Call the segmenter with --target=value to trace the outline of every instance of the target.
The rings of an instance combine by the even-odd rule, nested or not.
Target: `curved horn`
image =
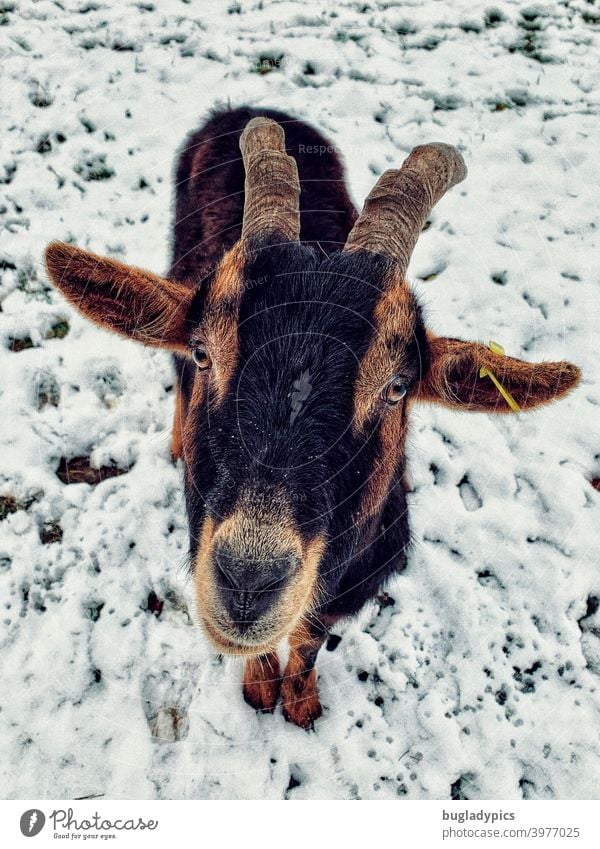
[[[245,197],[242,232],[243,239],[274,231],[281,234],[285,240],[298,241],[300,233],[299,199],[300,189],[296,160],[285,153],[285,137],[283,129],[272,119],[257,117],[249,121],[241,135],[239,142],[245,169]]]
[[[406,272],[411,255],[429,212],[448,189],[465,178],[467,170],[461,154],[452,146],[441,143],[433,143],[414,148],[400,169],[387,170],[380,178],[366,199],[364,206],[347,239],[345,250],[367,250],[387,256],[400,264],[402,275]]]

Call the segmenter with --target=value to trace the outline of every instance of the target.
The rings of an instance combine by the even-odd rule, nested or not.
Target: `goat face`
[[[418,384],[426,354],[425,333],[418,305],[406,286],[402,293],[402,320],[379,352],[373,345],[385,332],[381,277],[387,264],[366,254],[338,253],[328,257],[307,246],[255,240],[253,244],[231,250],[209,282],[208,293],[193,316],[189,350],[198,365],[191,375],[183,429],[183,452],[199,611],[210,635],[222,651],[258,651],[282,638],[308,609],[331,597],[343,563],[351,561],[361,546],[369,548],[365,537],[379,517],[391,487],[400,474],[407,394]]]
[[[482,369],[490,371],[523,410],[558,398],[576,384],[580,371],[568,362],[531,364],[498,354],[480,344],[441,337],[425,330],[420,310],[404,279],[411,252],[432,205],[466,173],[459,153],[445,144],[416,148],[400,170],[385,172],[370,195],[341,252],[327,256],[299,241],[298,178],[295,161],[285,154],[282,129],[271,120],[253,119],[242,134],[241,145],[246,175],[244,216],[240,240],[199,284],[167,280],[63,244],[50,245],[45,256],[51,279],[84,314],[100,324],[146,344],[170,348],[178,357],[180,384],[175,433],[178,453],[183,457],[195,585],[200,617],[213,642],[222,652],[255,655],[269,651],[304,618],[355,612],[403,556],[408,540],[403,485],[403,450],[409,406],[422,399],[463,410],[507,412],[512,411]]]

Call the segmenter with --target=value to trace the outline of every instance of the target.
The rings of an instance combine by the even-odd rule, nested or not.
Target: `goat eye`
[[[195,363],[200,370],[205,370],[211,367],[212,362],[206,350],[202,347],[195,347],[192,351],[192,357]]]
[[[385,387],[382,393],[383,400],[390,405],[395,405],[406,396],[408,390],[406,384],[399,378],[393,378]]]

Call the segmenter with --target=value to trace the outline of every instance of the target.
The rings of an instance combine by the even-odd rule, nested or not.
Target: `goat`
[[[332,144],[308,124],[275,110],[240,109],[215,111],[202,128],[188,137],[180,151],[176,175],[176,206],[170,271],[164,278],[62,243],[50,243],[45,254],[49,276],[70,302],[94,323],[140,342],[172,351],[178,382],[172,444],[173,457],[182,459],[193,581],[199,620],[218,652],[246,657],[243,696],[256,711],[272,712],[281,696],[285,719],[308,729],[321,714],[314,662],[333,622],[354,614],[379,593],[390,576],[404,571],[410,539],[407,513],[404,451],[410,408],[421,402],[434,402],[456,410],[510,413],[513,408],[532,409],[562,396],[579,382],[580,370],[569,362],[526,363],[477,343],[439,336],[425,327],[421,308],[405,279],[410,256],[433,205],[467,174],[458,150],[441,142],[415,148],[400,169],[384,172],[358,215],[346,190],[343,167]],[[287,636],[290,647],[288,663],[281,675],[276,646]]]

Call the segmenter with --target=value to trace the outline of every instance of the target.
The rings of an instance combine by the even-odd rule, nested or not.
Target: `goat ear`
[[[523,410],[532,409],[560,398],[576,386],[580,378],[580,369],[567,361],[555,362],[530,363],[496,353],[481,344],[428,334],[429,364],[427,371],[419,385],[417,400],[435,402],[456,409],[504,413],[511,413],[514,409],[489,376],[480,376],[480,368],[492,373],[502,388],[512,396],[512,400]]]
[[[194,293],[194,287],[156,276],[144,270],[61,243],[55,242],[48,245],[45,255],[47,271],[53,283],[81,313],[99,325],[145,344],[185,352],[189,333],[186,318]]]

